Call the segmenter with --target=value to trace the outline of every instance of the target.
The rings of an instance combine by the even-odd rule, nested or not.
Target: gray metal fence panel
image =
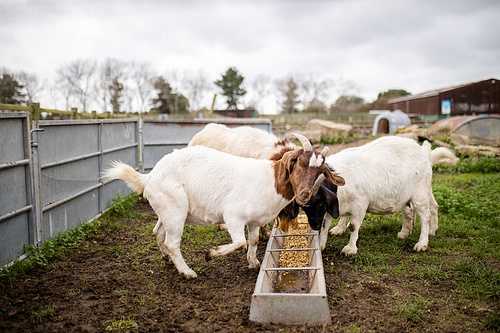
[[[215,121],[211,120],[196,120],[192,121],[170,120],[143,120],[141,135],[141,151],[142,171],[147,174],[163,156],[170,153],[174,150],[186,147],[189,142],[195,134],[202,130],[204,126]],[[266,119],[245,119],[237,120],[222,119],[215,122],[224,124],[230,127],[247,126],[255,127],[270,132],[272,131],[272,124],[270,120]]]
[[[24,244],[38,244],[72,228],[83,222],[89,221],[100,215],[104,210],[112,204],[117,195],[126,196],[132,192],[123,181],[103,181],[99,176],[112,160],[119,160],[139,169],[141,159],[144,172],[149,172],[159,160],[174,149],[186,147],[193,136],[213,120],[175,121],[144,120],[139,130],[139,121],[135,119],[40,121],[33,122],[33,130],[29,132],[29,112],[0,112],[0,142],[2,142],[0,153],[0,267],[23,255]],[[272,132],[271,120],[258,120],[226,120],[216,121],[231,127],[242,126],[251,126]],[[139,131],[143,135],[139,139]]]
[[[0,229],[0,266],[5,265],[15,258],[20,257],[24,252],[24,244],[34,243],[36,230],[34,223],[32,200],[31,171],[29,137],[29,112],[0,112]]]
[[[139,165],[138,156],[139,152],[138,129],[138,119],[112,120],[54,121],[42,121],[36,122],[37,127],[44,130],[38,134],[40,170],[40,189],[42,201],[43,221],[42,232],[44,240],[52,238],[59,233],[72,229],[81,222],[88,221],[100,214],[105,208],[110,206],[117,194],[124,196],[131,192],[122,181],[104,183],[100,176],[110,160],[119,159],[138,169]]]

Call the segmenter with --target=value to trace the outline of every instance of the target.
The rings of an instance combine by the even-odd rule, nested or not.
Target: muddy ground
[[[173,265],[166,262],[160,256],[151,231],[157,218],[145,200],[140,199],[133,216],[120,217],[116,227],[108,226],[105,233],[96,236],[48,267],[31,272],[6,288],[1,289],[0,332],[102,332],[112,330],[146,332],[256,332],[260,331],[309,332],[412,332],[439,331],[443,332],[486,331],[484,324],[489,313],[454,301],[449,291],[453,286],[453,281],[441,280],[428,284],[413,283],[412,288],[404,287],[410,282],[404,274],[391,274],[371,276],[356,268],[336,251],[325,251],[323,258],[327,270],[326,281],[332,324],[324,327],[301,326],[264,325],[249,321],[250,303],[258,272],[247,268],[246,256],[240,251],[208,262],[204,261],[205,251],[212,245],[191,243],[189,239],[183,239],[182,248],[196,249],[185,256],[189,265],[198,272],[199,278],[188,280],[180,276]],[[427,311],[425,320],[408,320],[391,314],[395,301],[395,295],[400,299],[418,297],[433,299],[451,299],[442,306],[432,306]],[[260,239],[258,257],[262,260],[267,241]],[[225,235],[226,231],[217,231],[210,238]],[[48,308],[53,308],[50,315],[40,314]],[[486,308],[495,308],[495,304],[486,304]],[[450,312],[455,314],[452,318],[446,318]]]
[[[116,331],[147,332],[409,332],[439,332],[490,331],[484,326],[493,308],[498,310],[497,300],[490,299],[482,300],[481,306],[472,306],[453,292],[454,280],[441,279],[430,282],[414,280],[407,274],[370,274],[339,253],[340,249],[325,248],[323,259],[326,273],[325,277],[332,324],[324,327],[301,326],[265,325],[249,321],[250,306],[258,271],[247,268],[246,255],[240,251],[208,262],[204,261],[206,250],[214,245],[228,243],[229,239],[226,231],[214,231],[196,238],[185,237],[181,246],[186,261],[199,275],[197,279],[188,280],[180,276],[174,266],[161,258],[152,231],[157,217],[144,199],[140,199],[134,210],[134,215],[116,218],[97,235],[49,266],[28,273],[10,286],[0,287],[0,332],[93,332]],[[394,313],[401,301],[408,299],[430,299],[432,304],[423,314],[402,316]],[[331,153],[352,146],[361,145],[364,141],[357,140],[353,143],[331,146]],[[262,260],[267,242],[261,238],[257,257]],[[202,232],[194,227],[191,232]]]

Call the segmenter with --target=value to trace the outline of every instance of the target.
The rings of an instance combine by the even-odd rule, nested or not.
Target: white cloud
[[[213,82],[230,66],[236,66],[248,82],[260,74],[276,79],[295,73],[313,73],[339,81],[354,81],[359,88],[357,93],[369,101],[375,99],[378,93],[392,88],[405,89],[413,93],[493,77],[500,78],[500,40],[497,35],[500,30],[500,2],[495,0],[418,1],[408,0],[300,1],[296,0],[254,1],[161,1],[157,0],[135,1],[131,0],[115,1],[83,0],[78,1],[46,0],[0,1],[0,43],[5,51],[0,54],[0,66],[16,71],[21,70],[36,74],[43,78],[51,79],[60,65],[82,58],[91,58],[101,61],[109,57],[130,61],[149,61],[160,74],[173,70],[197,72],[202,69]]]

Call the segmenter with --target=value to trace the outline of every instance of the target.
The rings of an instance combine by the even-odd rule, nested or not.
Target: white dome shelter
[[[405,113],[400,110],[393,111],[387,111],[378,115],[375,119],[374,122],[372,134],[374,136],[378,134],[386,134],[395,132],[399,126],[410,126],[411,124],[410,118]]]

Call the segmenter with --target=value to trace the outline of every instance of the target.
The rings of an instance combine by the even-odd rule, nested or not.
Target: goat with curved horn
[[[304,151],[312,151],[313,149],[311,144],[309,140],[303,135],[296,133],[289,134],[295,137],[300,141]]]
[[[316,195],[322,183],[326,178],[327,177],[323,174],[320,174],[316,180],[312,188],[311,189],[312,195]]]

